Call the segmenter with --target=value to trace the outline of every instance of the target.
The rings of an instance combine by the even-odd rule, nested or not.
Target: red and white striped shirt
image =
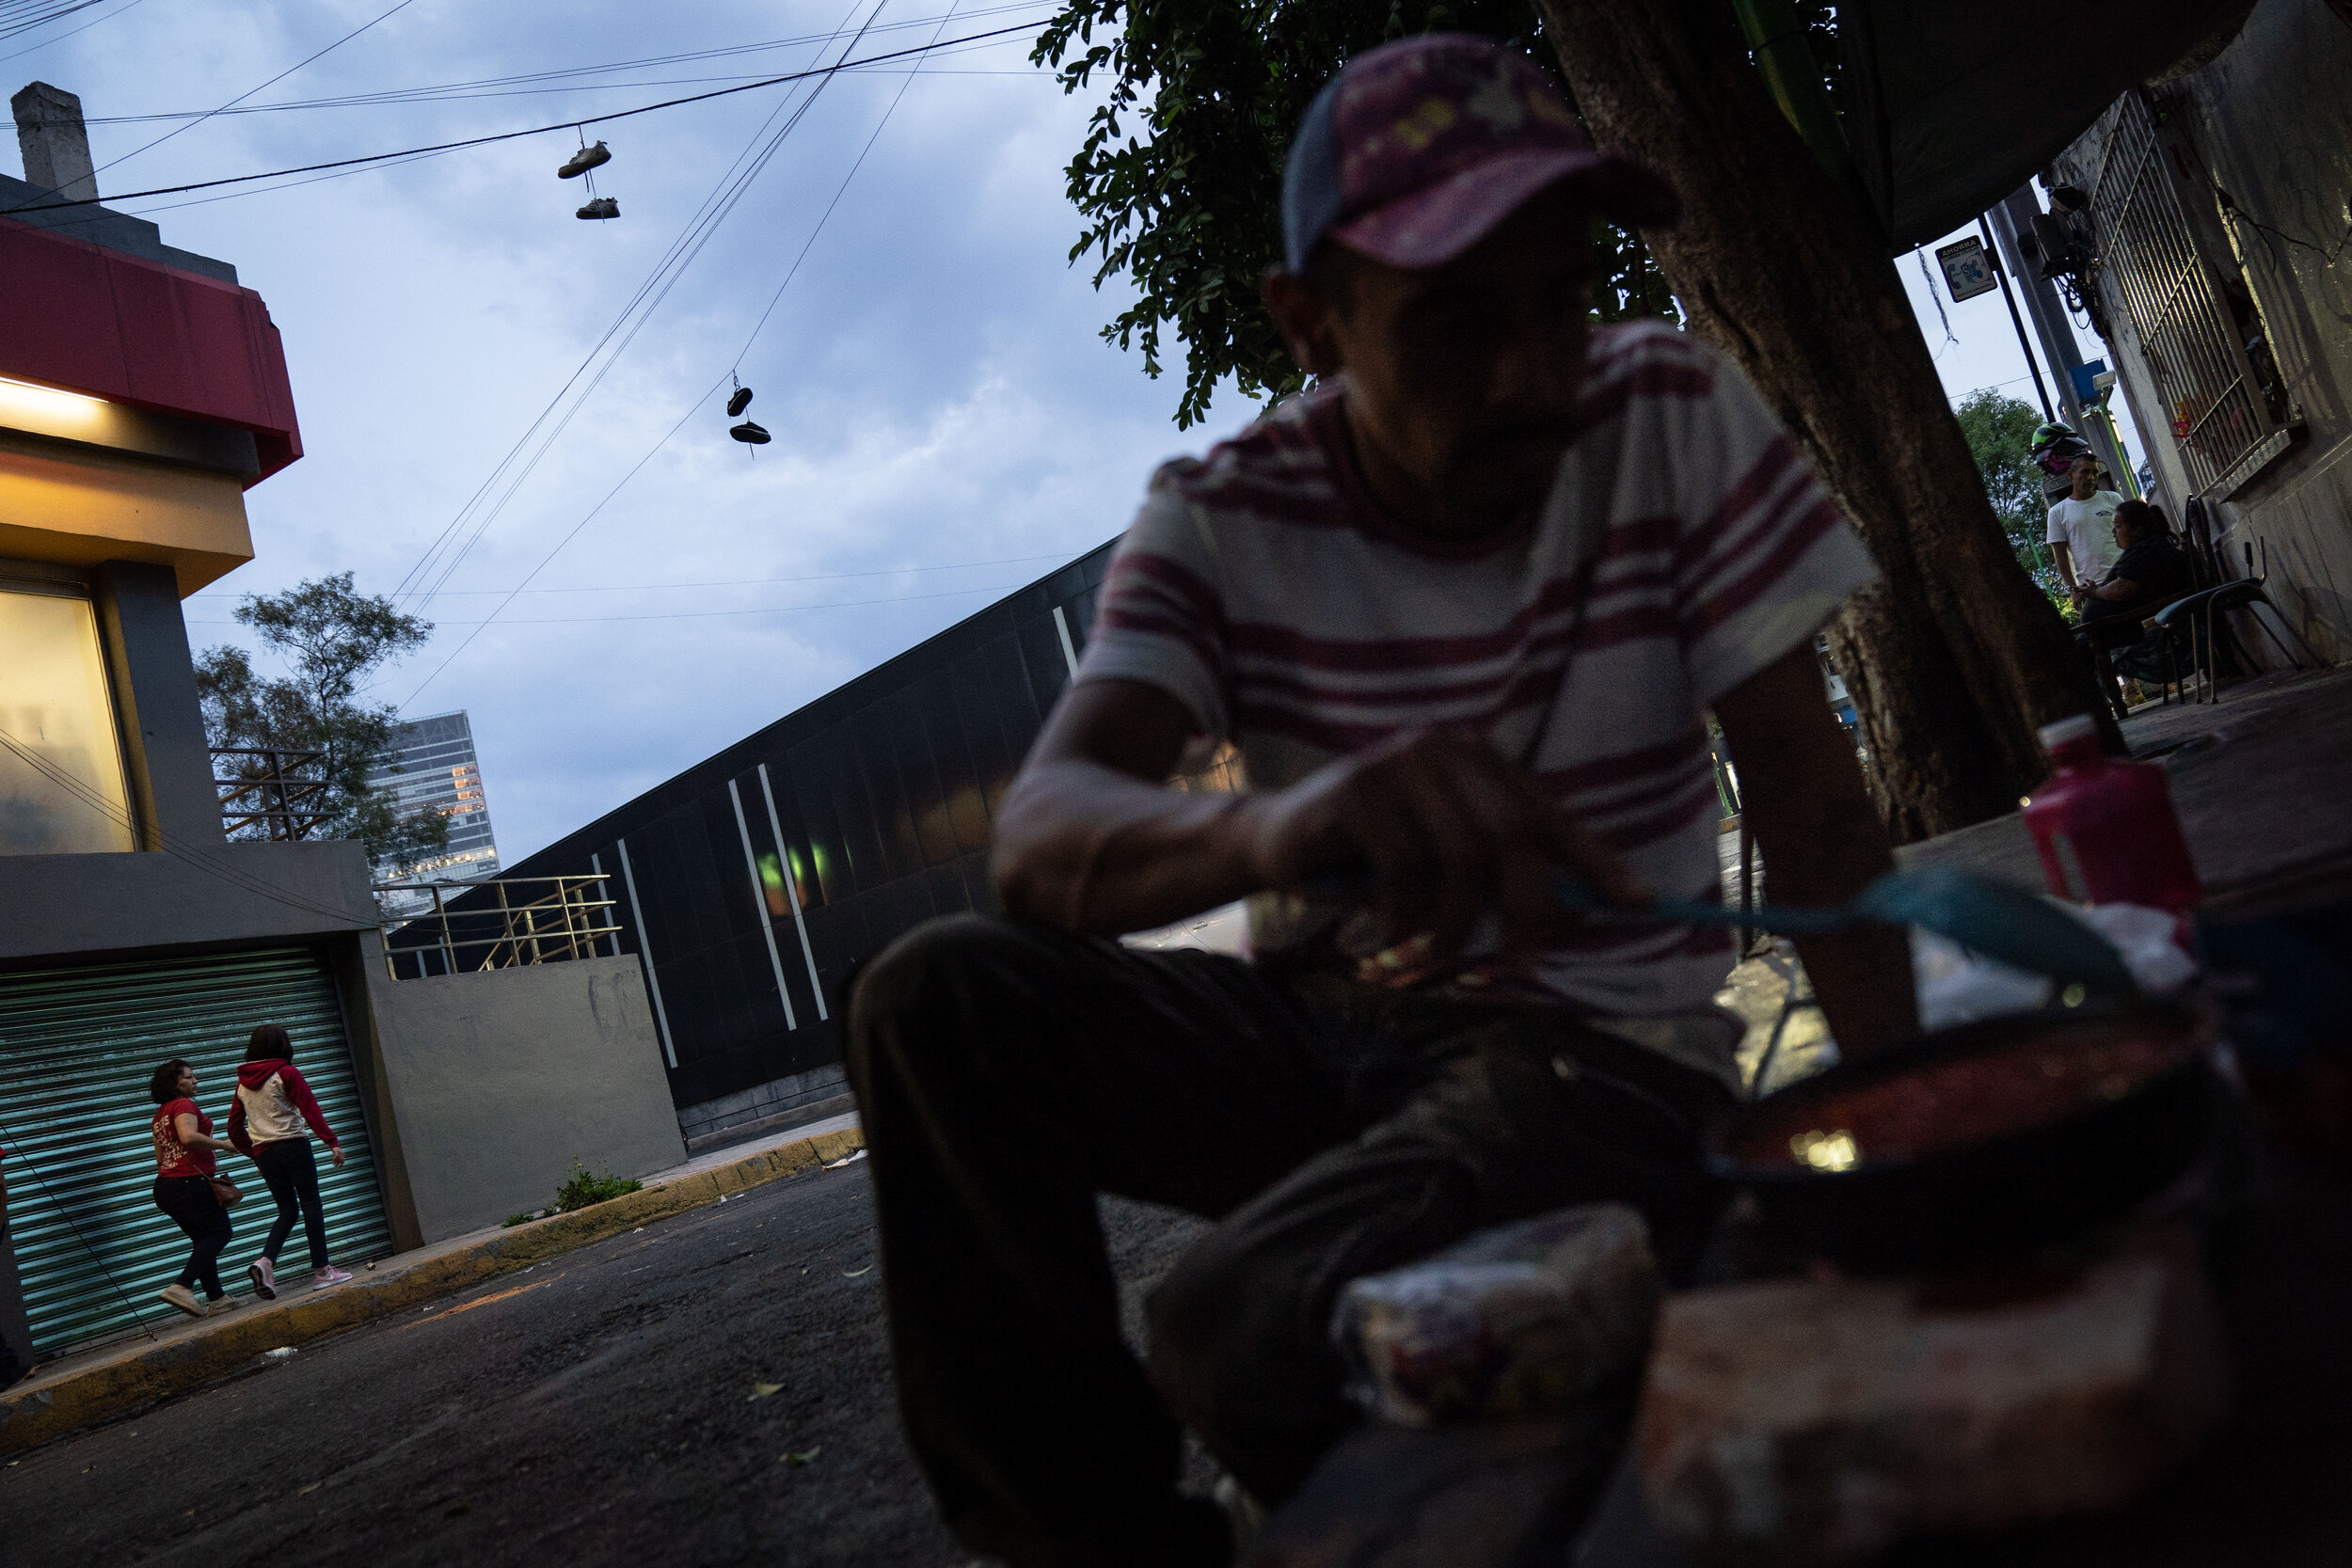
[[[1739,371],[1697,340],[1659,323],[1597,328],[1576,435],[1541,515],[1507,536],[1459,546],[1399,531],[1365,494],[1342,434],[1343,380],[1288,401],[1203,458],[1163,466],[1112,562],[1078,680],[1139,680],[1175,695],[1206,732],[1235,742],[1252,787],[1277,787],[1406,727],[1474,726],[1547,784],[1566,812],[1660,892],[1719,900],[1715,794],[1703,710],[1812,634],[1875,568],[1815,474]],[[1733,958],[1726,936],[1684,926],[1589,927],[1573,944],[1507,974],[1489,968],[1475,979],[1532,986],[1590,1016],[1633,1019],[1707,1008]],[[1263,895],[1250,908],[1257,953],[1327,947],[1334,963],[1366,958],[1365,933],[1342,911]]]

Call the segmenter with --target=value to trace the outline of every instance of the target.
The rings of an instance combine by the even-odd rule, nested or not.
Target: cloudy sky
[[[1010,39],[839,75],[825,87],[770,87],[589,129],[614,155],[595,177],[624,214],[613,223],[575,220],[584,189],[553,174],[578,140],[570,130],[216,200],[211,191],[121,201],[179,246],[229,261],[267,301],[286,344],[307,456],[247,495],[258,559],[186,607],[197,644],[246,640],[230,617],[236,596],[348,568],[370,592],[407,591],[438,629],[430,647],[388,672],[373,694],[411,713],[470,712],[501,854],[512,861],[1116,533],[1153,463],[1240,424],[1251,405],[1228,396],[1201,432],[1174,429],[1176,388],[1096,336],[1124,301],[1065,261],[1077,226],[1061,178],[1089,110],[1026,62],[1027,35],[1050,6],[889,0],[854,58],[1020,24]],[[416,0],[278,83],[262,85],[383,12],[393,1],[107,0],[0,42],[0,84],[42,79],[81,94],[105,196],[547,124],[832,62],[873,7],[829,0],[494,7]],[[2031,401],[2023,360],[1997,295],[1947,308],[1957,341],[1947,344],[1915,261],[1900,263],[1951,393],[1992,384]],[[755,452],[726,438],[722,404],[733,372],[757,392],[750,412],[775,438]],[[253,90],[249,106],[374,95],[370,102],[187,119]]]

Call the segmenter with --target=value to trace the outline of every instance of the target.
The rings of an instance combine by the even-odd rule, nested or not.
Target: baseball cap
[[[1525,55],[1471,34],[1431,33],[1384,44],[1352,58],[1317,96],[1303,118],[1289,151],[1282,192],[1285,259],[1292,270],[1303,269],[1316,244],[1327,237],[1391,266],[1420,268],[1440,264],[1466,251],[1538,191],[1572,180],[1603,215],[1627,226],[1669,226],[1679,214],[1679,198],[1662,174],[1624,154],[1594,150],[1552,79]]]

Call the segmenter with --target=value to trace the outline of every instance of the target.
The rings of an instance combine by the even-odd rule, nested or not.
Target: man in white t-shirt
[[[2113,537],[2113,517],[2123,498],[2119,493],[2098,487],[2099,467],[2092,456],[2077,457],[2070,471],[2071,492],[2049,510],[2046,540],[2053,551],[2058,572],[2070,594],[2101,582],[2122,553]]]
[[[1696,1159],[1700,1129],[1737,1101],[1736,1022],[1710,1003],[1735,958],[1724,933],[1646,918],[1586,925],[1560,914],[1554,879],[1569,872],[1635,910],[1656,895],[1721,899],[1708,712],[1720,720],[1780,897],[1823,904],[1855,894],[1892,861],[1851,747],[1824,703],[1812,637],[1875,568],[1817,477],[1733,364],[1667,324],[1592,325],[1592,220],[1670,224],[1677,198],[1658,173],[1585,143],[1553,80],[1523,56],[1461,35],[1425,35],[1359,55],[1309,108],[1285,171],[1283,256],[1265,298],[1296,359],[1319,383],[1205,455],[1163,467],[1110,568],[1080,666],[996,814],[993,876],[1008,918],[953,917],[915,930],[866,969],[850,1003],[849,1064],[867,1141],[902,1418],[946,1520],[970,1549],[1026,1565],[1225,1563],[1233,1547],[1216,1510],[1178,1493],[1181,1421],[1263,1503],[1287,1497],[1352,1418],[1327,1323],[1348,1279],[1422,1258],[1482,1227],[1597,1198],[1639,1209],[1669,1274],[1685,1274],[1723,1200]],[[1800,944],[1841,1048],[1853,1056],[1916,1029],[1906,939],[1880,928]],[[1149,1371],[1127,1350],[1095,1201],[1104,1192],[1178,1207],[1216,1222],[1151,1293]],[[1248,896],[1254,957],[1127,949],[1111,939]],[[1224,796],[1165,787],[1191,737],[1237,745],[1248,787]]]

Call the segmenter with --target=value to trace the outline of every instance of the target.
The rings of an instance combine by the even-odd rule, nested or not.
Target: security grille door
[[[2158,388],[2193,488],[2213,496],[2226,495],[2283,449],[2289,439],[2265,398],[2241,330],[2220,286],[2198,250],[2154,122],[2138,93],[2128,93],[2118,103],[2111,139],[2092,200],[2108,301],[2129,324]]]
[[[5,1148],[8,1217],[36,1352],[45,1354],[179,1314],[156,1297],[184,1262],[190,1243],[153,1204],[151,1075],[167,1058],[185,1057],[200,1076],[199,1102],[224,1136],[239,1063],[252,1028],[272,1022],[288,1029],[294,1057],[347,1155],[340,1171],[316,1148],[330,1254],[339,1264],[389,1253],[389,1239],[336,990],[320,957],[300,947],[190,958],[0,974],[0,1148]],[[220,1153],[217,1169],[246,1195],[231,1212],[234,1235],[220,1259],[223,1281],[234,1293],[247,1289],[243,1268],[257,1253],[276,1210],[258,1170],[241,1155]],[[280,1257],[297,1284],[309,1256],[299,1225]]]

